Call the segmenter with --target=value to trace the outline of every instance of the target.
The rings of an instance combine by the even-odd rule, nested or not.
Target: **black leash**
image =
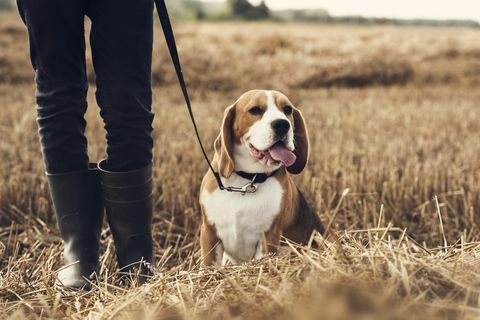
[[[225,187],[222,182],[219,173],[215,171],[209,159],[202,142],[194,117],[191,105],[191,102],[186,84],[184,78],[178,53],[174,33],[171,24],[167,8],[164,0],[154,0],[165,37],[170,55],[175,68],[177,77],[184,97],[197,139],[204,157],[209,167],[215,178],[220,190],[225,190],[231,192],[238,192],[243,194],[248,193],[253,193],[257,190],[257,186],[255,184],[256,176],[255,174],[251,182],[240,188],[234,187]]]

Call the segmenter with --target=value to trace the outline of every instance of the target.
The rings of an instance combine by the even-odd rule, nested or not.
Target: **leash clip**
[[[254,184],[255,178],[256,180],[257,175],[255,175],[251,181],[242,187],[241,188],[235,187],[227,187],[224,189],[230,192],[237,192],[242,194],[243,195],[247,194],[247,193],[251,194],[255,193],[258,189],[258,186]]]

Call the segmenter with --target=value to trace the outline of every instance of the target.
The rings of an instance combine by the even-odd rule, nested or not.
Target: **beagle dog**
[[[303,196],[294,183],[291,174],[300,174],[306,166],[309,153],[309,141],[305,121],[301,113],[284,94],[275,91],[253,90],[244,94],[232,105],[226,108],[220,134],[214,143],[215,155],[212,162],[213,167],[220,174],[222,182],[225,186],[241,187],[253,183],[258,189],[253,193],[242,194],[220,190],[212,172],[207,172],[202,181],[200,193],[200,202],[202,214],[201,241],[202,261],[204,265],[223,265],[230,262],[235,264],[261,258],[264,253],[275,253],[282,235],[296,243],[307,244],[314,230],[323,233],[323,228],[318,216],[307,204]]]

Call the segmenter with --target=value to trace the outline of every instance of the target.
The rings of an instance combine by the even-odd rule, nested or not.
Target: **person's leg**
[[[84,135],[87,85],[85,66],[84,20],[85,9],[84,0],[18,0],[19,11],[28,29],[32,64],[35,70],[37,88],[36,92],[39,130],[47,174],[58,223],[64,243],[64,261],[65,265],[59,273],[58,279],[61,285],[74,288],[88,287],[88,283],[85,279],[98,270],[99,241],[104,209],[102,201],[98,169],[94,166],[89,166],[87,151],[87,143]]]
[[[37,111],[38,115],[37,119],[43,154],[47,172],[52,174],[83,170],[87,170],[89,164],[86,139],[84,135],[85,125],[84,114],[87,107],[86,97],[87,85],[85,62],[84,17],[84,0],[69,1],[55,0],[18,0],[19,11],[28,29],[30,45],[31,62],[35,71]]]
[[[151,136],[153,116],[151,109],[152,98],[151,85],[151,69],[153,30],[153,0],[95,0],[90,2],[89,15],[92,21],[91,41],[93,61],[97,79],[97,90],[96,94],[107,133],[107,159],[99,164],[100,173],[108,221],[114,238],[119,266],[122,271],[131,272],[133,268],[138,267],[140,261],[153,262],[151,227],[152,213],[152,153],[153,141]],[[145,281],[150,272],[146,264],[140,264],[141,282]]]
[[[153,29],[153,0],[138,0],[134,1],[120,0],[95,0],[90,2],[89,15],[92,21],[91,43],[97,88],[96,95],[107,134],[107,160],[106,164],[111,171],[130,171],[144,167],[152,162],[152,155],[153,141],[151,136],[153,116],[151,109],[152,100],[151,83],[151,72]]]

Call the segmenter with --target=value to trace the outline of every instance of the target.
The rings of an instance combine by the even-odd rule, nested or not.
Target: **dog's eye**
[[[250,110],[249,108],[249,113],[253,115],[258,115],[262,114],[262,109],[260,107],[256,106],[254,108],[253,106]]]
[[[293,108],[292,107],[287,105],[287,106],[284,107],[284,112],[287,116],[288,115],[292,114],[293,110]]]

